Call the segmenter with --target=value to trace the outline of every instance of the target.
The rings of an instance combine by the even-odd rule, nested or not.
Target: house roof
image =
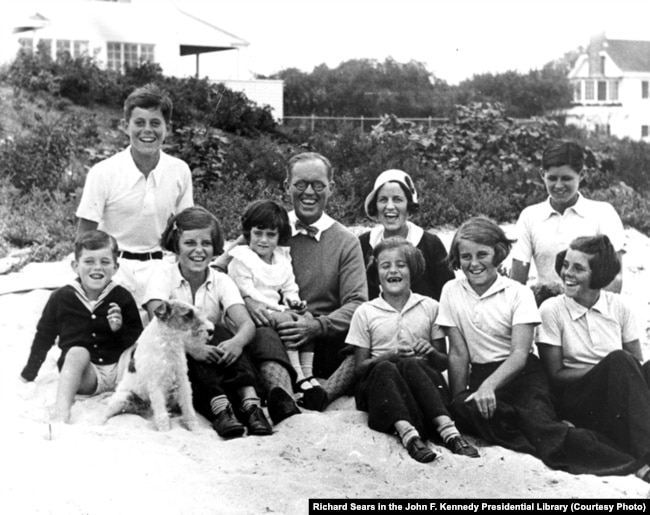
[[[38,30],[44,28],[43,37],[51,37],[48,33],[50,28],[58,34],[65,34],[67,39],[89,39],[88,34],[96,34],[106,41],[123,41],[145,43],[164,40],[177,42],[179,46],[179,54],[184,55],[245,47],[249,45],[247,41],[183,11],[173,1],[163,2],[156,2],[155,10],[152,10],[152,3],[146,2],[125,3],[121,2],[77,1],[25,1],[22,10],[30,9],[20,18],[16,18],[14,30]],[[25,29],[24,19],[33,22]],[[49,20],[49,25],[40,20],[35,16]]]
[[[611,58],[622,71],[643,72],[650,72],[650,41],[641,41],[613,40],[607,39],[605,45],[604,49]]]

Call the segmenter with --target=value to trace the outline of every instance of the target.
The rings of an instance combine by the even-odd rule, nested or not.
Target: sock
[[[650,466],[646,465],[643,465],[635,474],[635,476],[647,482],[650,482],[649,480],[650,476]]]
[[[238,388],[237,393],[239,398],[241,399],[240,404],[241,409],[245,414],[254,406],[260,407],[260,398],[258,397],[254,387],[252,386],[245,386]]]
[[[302,372],[305,377],[313,377],[313,367],[314,353],[310,351],[299,352],[299,359]]]
[[[460,436],[460,433],[456,427],[454,421],[448,416],[444,415],[435,418],[433,422],[439,434],[445,443],[449,441],[452,437]]]
[[[284,390],[288,394],[293,398],[293,388],[291,378],[284,366],[277,362],[273,361],[266,361],[260,364],[260,373],[269,391],[274,387],[278,387]]]
[[[354,381],[355,367],[355,359],[353,355],[347,355],[344,360],[334,373],[330,377],[327,381],[324,387],[328,396],[328,401],[331,402],[340,397],[349,394]]]
[[[220,396],[213,397],[210,402],[210,406],[213,414],[217,415],[229,407],[230,407],[230,403],[226,395],[218,395]]]
[[[397,433],[401,440],[404,447],[406,448],[411,439],[415,438],[420,436],[418,432],[414,426],[410,422],[403,420],[398,420],[394,425]]]
[[[297,376],[296,381],[297,383],[306,378],[307,376],[303,374],[303,370],[301,366],[301,353],[297,350],[287,350],[287,354],[292,366],[296,372]],[[306,381],[299,385],[300,390],[305,390],[311,388],[311,382]]]

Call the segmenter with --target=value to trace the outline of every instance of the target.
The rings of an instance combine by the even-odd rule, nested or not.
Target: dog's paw
[[[154,419],[154,423],[157,430],[161,432],[166,432],[171,430],[171,421],[169,417],[168,416],[164,417],[160,416],[162,417],[157,417]]]
[[[183,422],[187,429],[194,432],[198,431],[200,426],[197,419],[194,417],[183,417]]]

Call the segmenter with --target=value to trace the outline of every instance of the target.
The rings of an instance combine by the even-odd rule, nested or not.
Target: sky
[[[604,31],[609,38],[650,40],[650,1],[630,0],[374,0],[173,0],[178,6],[249,42],[249,46],[238,58],[239,73],[244,76],[251,73],[268,75],[291,66],[310,73],[319,63],[334,67],[344,61],[357,58],[384,59],[389,56],[399,62],[420,61],[438,78],[453,84],[479,73],[497,73],[512,70],[523,72],[538,68],[574,49],[588,45],[591,35]],[[201,70],[209,70],[212,63],[227,56],[201,56]]]

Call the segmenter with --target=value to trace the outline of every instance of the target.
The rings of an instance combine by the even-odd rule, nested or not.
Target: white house
[[[154,62],[160,65],[165,75],[180,77],[194,75],[223,83],[231,89],[245,92],[250,99],[261,105],[271,105],[276,118],[283,117],[283,82],[252,80],[242,74],[241,61],[245,59],[245,51],[249,42],[183,10],[179,3],[172,0],[47,0],[15,2],[2,5],[3,21],[0,25],[3,38],[0,42],[0,58],[4,63],[13,58],[19,49],[31,52],[40,47],[50,52],[53,58],[61,52],[66,52],[75,57],[86,55],[95,56],[99,63],[109,69],[123,71],[126,65],[138,65],[144,62]],[[221,66],[201,67],[201,55],[215,52],[226,54],[231,58],[219,60]]]
[[[572,106],[567,112],[567,123],[579,126],[592,131],[638,140],[650,141],[650,41],[635,41],[606,38],[603,33],[592,38],[586,51],[580,55],[569,74],[569,78],[574,89],[574,97]]]

